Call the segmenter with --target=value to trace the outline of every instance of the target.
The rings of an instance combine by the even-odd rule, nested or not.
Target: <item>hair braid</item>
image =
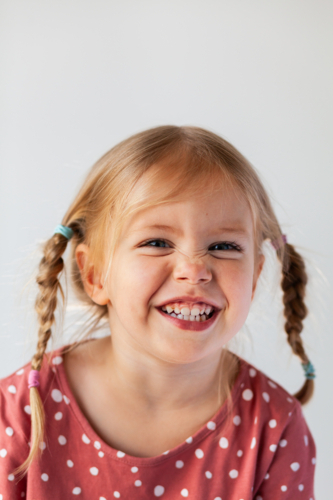
[[[59,279],[59,275],[65,266],[61,255],[65,252],[68,240],[62,234],[54,234],[44,245],[44,255],[39,266],[39,270],[36,280],[40,289],[35,304],[39,324],[37,348],[31,362],[31,369],[39,371],[41,370],[44,354],[46,350],[47,344],[51,336],[51,328],[55,320],[54,314],[57,304],[59,291],[64,301],[64,294]],[[43,404],[37,387],[30,387],[30,394],[31,420],[31,443],[29,455],[23,464],[15,470],[15,474],[21,474],[20,478],[26,473],[34,458],[40,455],[42,451],[41,444],[44,438],[45,422],[45,416]]]
[[[305,289],[307,282],[307,276],[303,259],[296,251],[292,245],[286,244],[283,254],[283,266],[282,271],[283,275],[281,285],[284,294],[283,296],[285,323],[285,330],[287,334],[287,339],[293,351],[301,360],[302,364],[307,364],[309,360],[305,352],[300,334],[303,328],[303,321],[306,316],[308,311],[304,301],[305,293]],[[307,378],[303,386],[294,396],[303,404],[309,401],[312,396],[314,389],[314,381]]]

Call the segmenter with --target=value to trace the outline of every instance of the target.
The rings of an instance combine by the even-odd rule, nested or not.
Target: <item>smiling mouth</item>
[[[167,315],[184,321],[199,322],[204,322],[208,320],[214,316],[215,310],[212,306],[207,307],[203,309],[196,308],[194,307],[191,311],[187,308],[183,308],[180,310],[176,308],[176,311],[169,308],[163,306],[161,309],[163,313]]]

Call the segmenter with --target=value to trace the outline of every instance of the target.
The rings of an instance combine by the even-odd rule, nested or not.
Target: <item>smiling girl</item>
[[[217,135],[200,128],[165,126],[139,133],[117,145],[97,162],[62,221],[46,244],[37,279],[40,291],[35,304],[39,320],[37,349],[32,361],[0,382],[1,408],[0,436],[1,460],[0,499],[75,498],[103,500],[112,498],[143,499],[161,497],[166,500],[188,497],[195,500],[313,499],[315,445],[300,406],[310,400],[313,390],[314,370],[304,350],[300,334],[307,310],[303,300],[307,278],[302,258],[282,233],[266,193],[254,169],[236,149]],[[264,262],[262,244],[267,239],[273,243],[282,266],[282,287],[287,340],[304,367],[306,380],[299,392],[293,396],[254,367],[228,350],[228,343],[239,331],[247,318]],[[70,239],[71,243],[70,267],[72,283],[80,299],[91,307],[96,329],[103,318],[108,320],[111,335],[76,342],[51,352],[46,352],[59,295],[64,296],[59,280],[64,267],[62,256]]]

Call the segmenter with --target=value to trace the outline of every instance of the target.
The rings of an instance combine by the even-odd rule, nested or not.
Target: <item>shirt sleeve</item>
[[[314,478],[316,459],[316,449],[314,441],[303,415],[300,403],[297,402],[288,424],[281,435],[279,442],[275,444],[276,448],[273,459],[261,484],[257,492],[253,498],[256,500],[261,500],[269,498],[274,498],[274,500],[293,500],[296,498],[299,500],[315,500],[314,491]]]
[[[13,385],[7,386],[1,383],[0,386],[0,477],[0,499],[4,500],[9,499],[13,500],[22,499],[26,491],[26,476],[19,481],[17,476],[14,475],[14,470],[24,462],[29,453],[29,448],[24,431],[24,417],[20,406],[14,396],[16,396],[13,389]]]

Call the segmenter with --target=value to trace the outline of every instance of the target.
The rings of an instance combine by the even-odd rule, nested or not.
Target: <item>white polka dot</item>
[[[7,450],[5,449],[1,449],[0,452],[0,457],[4,458],[7,454]]]
[[[281,447],[285,447],[287,444],[287,440],[285,439],[281,439],[283,440],[280,440],[279,444]]]
[[[9,481],[13,481],[15,477],[14,474],[10,474],[9,473],[8,478]]]
[[[82,440],[85,444],[89,444],[90,443],[90,439],[85,435],[87,434],[83,434],[82,436]]]
[[[215,497],[215,499],[213,500],[222,500],[222,498],[220,497]]]
[[[125,453],[121,451],[117,451],[117,456],[121,458],[125,456]]]
[[[57,412],[54,417],[56,420],[61,420],[63,416],[62,412]]]
[[[269,380],[268,379],[268,383],[272,388],[276,389],[274,388],[277,388],[277,385],[273,382]]]
[[[131,468],[131,472],[134,473],[138,472],[139,468],[138,470],[138,467],[134,466]]]
[[[257,373],[257,372],[254,368],[250,368],[249,373],[250,377],[255,377]]]
[[[238,471],[234,469],[230,471],[229,474],[230,477],[233,478],[233,479],[238,477]]]
[[[163,486],[159,485],[154,488],[154,495],[160,497],[158,496],[162,496],[165,490],[165,488]]]
[[[41,475],[41,479],[45,482],[48,481],[49,477],[46,473],[44,473]]]
[[[204,454],[204,452],[200,449],[196,449],[195,452],[196,457],[200,459],[203,458]]]
[[[268,403],[270,401],[270,397],[268,393],[267,392],[263,392],[262,395],[264,400]]]
[[[265,480],[269,479],[270,475],[269,477],[269,473],[267,473],[264,478]]]
[[[228,447],[229,443],[228,444],[228,439],[224,437],[221,437],[219,441],[219,445],[221,448],[226,449]]]
[[[207,428],[211,430],[215,430],[216,428],[216,423],[212,421],[209,421],[207,424]]]
[[[305,446],[308,446],[309,441],[308,440],[308,436],[306,435],[304,435],[304,440]]]
[[[94,443],[94,447],[99,450],[101,447],[101,445],[99,441],[95,441]]]
[[[70,402],[69,398],[65,395],[64,394],[63,398],[66,404],[68,405]]]
[[[262,500],[264,499],[260,496],[256,496],[256,499],[254,500]]]
[[[72,468],[74,465],[73,461],[71,460],[67,460],[67,462],[66,462],[68,467]]]
[[[254,424],[257,424],[258,418],[256,415],[254,422]]]
[[[23,368],[19,370],[16,372],[16,375],[22,375],[24,373],[24,369]]]
[[[236,426],[240,425],[241,421],[241,417],[238,415],[237,415],[233,418],[233,422]]]
[[[43,450],[46,448],[46,444],[44,441],[40,443],[39,446],[40,449]]]
[[[104,497],[100,497],[99,500],[106,500],[106,498]]]
[[[164,452],[163,451],[163,455],[165,455],[169,453],[169,450],[168,450]]]
[[[246,401],[250,401],[253,397],[253,393],[251,389],[245,389],[242,394],[243,399]]]
[[[316,464],[316,458],[314,458],[316,457],[312,458],[312,464]]]
[[[90,472],[93,476],[97,476],[99,472],[99,471],[96,467],[92,467],[88,470],[90,470]]]
[[[184,466],[184,462],[181,460],[177,460],[175,464],[176,468],[182,468]]]
[[[302,484],[301,483],[298,487],[299,491],[303,491],[304,489],[304,485]]]
[[[299,470],[300,466],[301,465],[297,462],[295,462],[291,464],[290,467],[293,471],[295,471]]]
[[[140,487],[142,484],[141,480],[136,480],[134,483],[134,484],[136,487]]]
[[[252,449],[255,447],[256,443],[256,438],[254,437],[253,436],[250,447]]]
[[[182,489],[181,492],[181,496],[186,497],[188,497],[188,493],[189,494],[187,489]]]
[[[16,394],[17,390],[15,386],[14,385],[10,385],[8,388],[8,391],[13,394]]]
[[[53,389],[51,393],[51,396],[54,401],[58,403],[61,402],[63,397],[61,391],[57,389]]]
[[[79,495],[81,492],[81,488],[79,487],[75,487],[72,492],[74,495]]]
[[[99,451],[98,453],[99,457],[102,457],[100,458],[104,457],[104,452],[103,451]]]
[[[63,358],[60,356],[55,356],[52,361],[52,362],[54,365],[58,365],[62,363],[63,362]]]
[[[242,450],[238,450],[237,452],[237,456],[240,457],[243,455],[243,451]]]
[[[275,452],[277,448],[277,445],[275,444],[273,444],[269,446],[270,451]]]
[[[277,423],[275,419],[273,419],[269,421],[269,427],[271,428],[275,428],[277,425]]]
[[[186,439],[187,444],[188,443],[192,443],[193,439],[194,438],[190,437]]]
[[[120,493],[118,491],[114,491],[113,495],[115,496],[113,497],[120,498]]]
[[[27,414],[31,415],[31,409],[30,405],[26,405],[24,408],[24,410]]]
[[[283,492],[287,491],[287,487],[288,486],[284,485],[282,487],[281,485],[281,489]]]
[[[58,441],[60,445],[65,445],[67,442],[67,440],[65,436],[61,435],[58,437]]]
[[[7,427],[5,431],[8,436],[13,436],[14,432],[12,428],[11,427]]]
[[[293,399],[289,397],[287,397],[287,401],[291,403],[293,403]]]
[[[206,471],[205,474],[205,476],[209,479],[211,479],[213,475],[210,471]]]

